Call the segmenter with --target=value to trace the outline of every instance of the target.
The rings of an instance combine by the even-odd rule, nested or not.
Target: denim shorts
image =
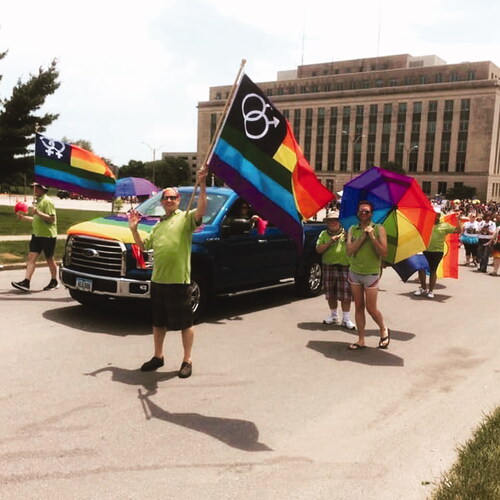
[[[349,283],[352,285],[357,285],[362,286],[365,288],[378,288],[378,283],[380,278],[380,274],[360,274],[350,271],[349,272]]]

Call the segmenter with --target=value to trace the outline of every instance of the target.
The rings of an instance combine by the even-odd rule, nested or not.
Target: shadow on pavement
[[[163,409],[149,399],[150,394],[143,394],[140,388],[138,391],[138,398],[140,399],[147,420],[154,418],[178,425],[210,436],[232,447],[245,451],[253,452],[262,451],[274,451],[263,443],[259,442],[259,433],[258,429],[254,423],[246,420],[227,418],[206,416],[198,413],[173,413]]]
[[[357,337],[357,330],[349,330],[339,325],[326,325],[322,323],[314,322],[304,322],[296,325],[300,329],[310,331],[323,331],[328,332],[339,331],[343,333],[347,333]],[[407,332],[397,331],[393,330],[389,325],[391,337],[391,340],[404,341],[408,341],[414,338],[415,334]],[[366,330],[365,335],[367,337],[377,337],[381,336],[378,330]]]
[[[332,341],[309,341],[307,347],[320,353],[326,357],[340,361],[346,361],[365,364],[375,366],[385,366],[404,367],[404,359],[391,353],[390,350],[382,350],[375,347],[368,347],[362,350],[352,351],[348,349],[348,343]]]
[[[109,309],[99,309],[91,310],[80,305],[75,305],[66,307],[48,310],[43,313],[43,317],[49,320],[83,332],[101,334],[120,336],[135,335],[146,335],[151,333],[151,323],[150,314],[145,311],[136,311],[129,309],[115,309],[114,307]]]
[[[201,318],[200,323],[221,324],[230,321],[241,321],[243,315],[257,311],[281,306],[303,299],[295,294],[293,286],[285,286],[277,288],[262,290],[255,292],[238,295],[217,297],[213,299],[209,309]]]
[[[138,369],[126,369],[114,366],[109,366],[84,374],[88,376],[96,376],[99,374],[107,372],[111,372],[111,380],[128,385],[134,385],[141,386],[148,391],[148,393],[154,394],[157,391],[159,382],[166,381],[177,377],[179,371],[165,372],[143,372]]]

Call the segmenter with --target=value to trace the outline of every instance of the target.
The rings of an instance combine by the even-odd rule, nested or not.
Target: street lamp
[[[356,144],[363,138],[367,137],[366,136],[365,134],[357,134],[359,135],[355,135],[352,139],[350,139],[352,146],[351,160],[350,179],[352,180],[353,176],[354,166],[354,157]],[[342,134],[348,136],[349,136],[349,132],[343,129]]]
[[[155,163],[154,163],[156,159],[156,151],[160,150],[161,148],[165,146],[166,145],[162,145],[155,148],[149,145],[148,143],[141,141],[141,143],[145,145],[152,151],[153,159],[153,168],[152,183],[155,184]]]

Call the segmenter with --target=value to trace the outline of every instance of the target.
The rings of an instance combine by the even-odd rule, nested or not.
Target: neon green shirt
[[[355,273],[364,275],[371,274],[380,274],[381,270],[381,258],[377,253],[373,245],[368,238],[367,238],[355,254],[351,256],[351,261],[350,270]],[[363,237],[364,229],[359,224],[351,226],[350,230],[353,240],[354,241]],[[378,238],[380,225],[378,224],[373,224],[375,237]]]
[[[53,238],[57,237],[57,224],[55,219],[53,223],[46,222],[38,215],[34,215],[32,223],[32,235],[39,237],[48,237]],[[54,204],[50,197],[44,194],[36,200],[36,206],[39,211],[48,215],[54,215],[56,218],[56,212]]]
[[[154,264],[153,268],[152,281],[163,284],[189,284],[191,281],[191,252],[192,234],[198,225],[195,219],[195,214],[196,210],[192,209],[186,216],[185,212],[178,210],[168,217],[162,218],[153,228],[150,234],[144,243],[145,249],[154,249]]]
[[[431,236],[428,246],[426,250],[430,252],[444,252],[444,242],[446,235],[452,233],[456,232],[456,228],[450,224],[446,222],[442,222],[434,225]]]
[[[349,265],[349,259],[347,255],[346,246],[346,240],[344,231],[342,230],[340,238],[329,247],[326,251],[321,254],[323,264],[334,265],[332,264],[345,265]],[[324,244],[331,240],[331,236],[326,229],[320,233],[316,245],[317,246]]]

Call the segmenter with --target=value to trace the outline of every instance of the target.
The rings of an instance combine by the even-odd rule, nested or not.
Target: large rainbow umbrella
[[[351,180],[344,187],[340,211],[340,220],[345,229],[358,222],[357,211],[359,201],[365,200],[371,202],[374,207],[372,221],[383,225],[387,231],[388,249],[387,257],[383,259],[390,263],[397,263],[426,249],[429,242],[436,215],[431,204],[414,178],[376,167],[372,168]]]

